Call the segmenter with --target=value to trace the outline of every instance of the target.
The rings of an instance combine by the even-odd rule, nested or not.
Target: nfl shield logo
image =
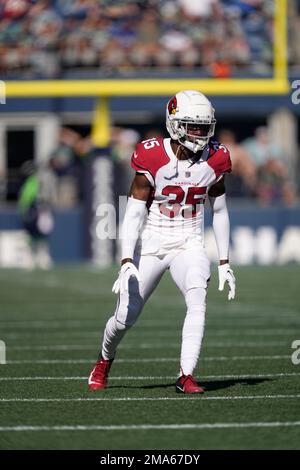
[[[185,177],[187,178],[191,177],[191,172],[187,171],[185,173]]]

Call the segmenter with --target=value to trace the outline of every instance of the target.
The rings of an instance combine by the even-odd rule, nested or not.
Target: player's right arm
[[[121,249],[122,255],[122,265],[133,260],[133,255],[141,226],[144,220],[146,209],[146,204],[150,196],[151,186],[146,176],[140,173],[136,173],[129,192],[129,196],[126,209],[122,227],[122,245]]]
[[[138,270],[133,263],[133,257],[140,230],[143,224],[146,212],[146,204],[150,195],[151,187],[150,182],[144,174],[137,173],[132,183],[130,190],[122,226],[121,237],[121,258],[122,256],[121,269],[118,278],[114,284],[112,291],[116,293],[123,293],[128,290],[128,283],[131,276],[134,276],[139,282],[139,275]]]

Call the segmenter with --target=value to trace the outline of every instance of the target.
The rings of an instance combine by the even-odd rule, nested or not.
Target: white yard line
[[[45,330],[61,328],[76,328],[83,330],[94,327],[104,326],[102,321],[95,319],[65,320],[17,320],[13,321],[9,320],[0,320],[0,329],[21,329],[47,329]],[[284,316],[271,318],[260,317],[256,318],[238,317],[231,321],[228,318],[226,313],[226,319],[224,316],[222,321],[220,321],[214,317],[207,317],[207,321],[208,325],[223,328],[236,328],[238,324],[239,328],[246,326],[255,326],[261,322],[266,323],[266,325],[259,325],[258,328],[264,326],[268,327],[270,323],[274,325],[274,321],[279,320],[283,327],[290,320]],[[175,319],[175,327],[174,324],[174,319],[167,320],[154,321],[143,320],[143,326],[137,325],[135,329],[143,330],[149,328],[156,328],[177,329],[177,325],[181,325],[182,321],[179,319]],[[294,322],[298,325],[300,325],[299,318],[295,317]]]
[[[230,400],[252,400],[259,399],[257,400],[280,399],[296,399],[300,398],[300,393],[295,395],[273,395],[231,396],[193,396],[185,397],[187,396],[175,397],[106,397],[80,398],[1,398],[0,402],[26,402],[32,403],[55,402],[86,402],[109,401],[167,401],[190,400]]]
[[[268,341],[248,342],[244,341],[238,342],[223,342],[219,341],[215,342],[204,342],[205,347],[223,348],[230,347],[272,347],[285,346],[290,348],[290,343],[287,339],[286,341]],[[46,350],[62,350],[66,351],[71,350],[95,350],[95,345],[74,344],[50,345],[36,345],[12,346],[7,343],[7,350],[19,350],[23,351]],[[142,349],[161,349],[180,348],[180,343],[166,343],[141,343],[135,342],[134,344],[130,344],[120,344],[119,349],[128,349],[132,350],[133,348]]]
[[[21,426],[0,426],[0,432],[22,432],[29,431],[27,432],[40,431],[98,431],[96,430],[106,431],[143,430],[185,430],[196,429],[200,430],[205,429],[218,429],[251,428],[262,428],[266,427],[270,428],[279,427],[291,427],[300,426],[300,421],[293,421],[289,422],[272,422],[224,423],[212,423],[178,424],[149,424],[127,425],[72,425],[64,426],[66,425],[48,426],[27,426],[29,425]]]
[[[264,330],[260,329],[254,330],[235,328],[235,330],[227,329],[227,330],[220,327],[220,332],[208,327],[207,329],[206,338],[210,340],[216,340],[220,337],[223,339],[235,337],[243,338],[252,337],[277,337],[290,336],[295,337],[295,328],[269,329]],[[24,332],[25,331],[13,332],[6,332],[2,335],[6,341],[9,340],[15,340],[19,341],[24,338],[31,338],[37,334],[41,337],[52,338],[65,338],[67,334],[67,337],[74,340],[81,338],[100,338],[102,334],[99,328],[99,331],[92,330],[88,331],[72,330],[56,331],[50,330],[38,331],[32,330]],[[145,329],[133,330],[133,334],[128,338],[131,340],[137,338],[141,339],[164,338],[176,339],[181,337],[181,329],[179,326],[176,330],[170,331],[148,331]]]
[[[250,361],[257,360],[276,360],[291,359],[291,355],[264,355],[260,356],[221,356],[205,357],[201,358],[201,361],[213,362],[224,361],[242,361],[246,360]],[[51,359],[29,360],[10,360],[6,363],[10,365],[29,364],[80,364],[91,363],[91,364],[95,362],[95,358],[91,358],[89,359],[75,359],[69,360]],[[177,358],[139,358],[133,359],[116,359],[115,362],[116,364],[121,363],[160,363],[177,362],[180,360]]]
[[[245,379],[249,378],[272,377],[287,377],[300,376],[300,372],[292,372],[290,373],[284,373],[262,374],[254,374],[232,375],[206,375],[201,376],[201,380],[208,379]],[[13,377],[0,377],[0,381],[22,381],[45,380],[55,380],[59,381],[72,380],[86,380],[89,378],[86,376],[22,376],[17,376]],[[173,375],[171,376],[111,376],[109,380],[173,380],[177,378]]]

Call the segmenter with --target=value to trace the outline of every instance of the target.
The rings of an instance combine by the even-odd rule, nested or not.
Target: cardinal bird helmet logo
[[[168,104],[168,108],[169,114],[176,114],[177,108],[177,99],[175,95],[174,97],[172,97]]]

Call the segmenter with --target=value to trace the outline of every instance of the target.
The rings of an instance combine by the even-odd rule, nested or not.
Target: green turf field
[[[139,322],[124,339],[111,371],[110,388],[99,392],[87,392],[87,377],[96,358],[104,325],[114,307],[115,298],[110,290],[118,268],[99,272],[86,267],[60,268],[47,272],[0,271],[0,339],[6,342],[8,364],[0,366],[0,449],[260,449],[300,449],[300,366],[291,363],[292,342],[300,338],[300,266],[284,267],[257,267],[236,269],[238,284],[237,299],[229,303],[224,294],[217,292],[215,270],[210,285],[205,339],[196,376],[207,392],[202,396],[176,395],[174,385],[178,369],[181,327],[185,312],[184,301],[167,274],[148,303]]]

